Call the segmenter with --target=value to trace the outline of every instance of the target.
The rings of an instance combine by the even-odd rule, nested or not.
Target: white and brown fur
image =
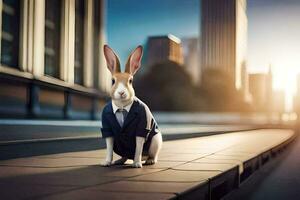
[[[112,86],[110,94],[112,100],[119,108],[123,108],[130,104],[134,101],[135,93],[134,89],[132,85],[133,76],[141,66],[141,61],[143,53],[143,49],[142,46],[138,46],[131,54],[128,59],[125,68],[125,72],[121,72],[119,59],[112,49],[108,45],[104,45],[104,53],[108,68],[112,75]],[[157,161],[159,152],[162,146],[162,138],[161,133],[157,133],[159,134],[154,135],[152,139],[148,154],[149,154],[145,164],[155,164]],[[124,164],[127,160],[127,158],[123,157],[119,160],[113,161],[113,145],[114,141],[113,137],[107,137],[106,142],[107,152],[105,161],[101,164],[104,166],[117,165]],[[145,138],[141,137],[136,137],[136,143],[135,154],[132,166],[138,168],[142,168],[142,151]]]

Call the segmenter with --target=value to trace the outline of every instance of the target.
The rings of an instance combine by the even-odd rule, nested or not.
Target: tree
[[[203,72],[201,85],[199,89],[203,98],[204,98],[207,103],[206,111],[229,111],[231,112],[250,111],[251,109],[250,105],[249,105],[244,102],[243,93],[240,91],[236,90],[233,77],[229,74],[224,71],[217,69],[211,68],[207,69]]]
[[[184,66],[178,65],[177,63],[170,61],[165,62],[153,65],[148,72],[148,73],[138,79],[135,83],[136,92],[138,97],[139,97],[149,105],[153,110],[168,111],[193,111],[198,105],[198,101],[196,98],[194,85],[192,83],[191,78],[184,69]]]

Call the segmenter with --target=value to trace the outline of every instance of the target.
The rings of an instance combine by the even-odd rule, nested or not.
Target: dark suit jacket
[[[136,97],[124,122],[123,127],[120,126],[113,111],[112,102],[109,102],[104,108],[102,114],[102,135],[104,138],[109,137],[114,137],[114,152],[119,155],[130,159],[134,158],[136,142],[136,136],[144,137],[146,139],[144,144],[143,151],[143,155],[147,155],[151,142],[152,137],[159,132],[158,126],[153,117],[147,105],[137,98]]]

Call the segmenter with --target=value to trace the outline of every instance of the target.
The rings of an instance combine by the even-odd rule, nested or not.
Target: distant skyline
[[[200,0],[153,0],[149,1],[129,0],[107,0],[107,18],[106,22],[107,28],[107,42],[120,53],[121,62],[125,62],[127,56],[131,49],[138,44],[145,44],[148,36],[159,35],[164,35],[170,33],[180,38],[185,37],[198,37],[200,29],[199,27],[200,19]],[[248,41],[248,65],[251,72],[266,71],[267,67],[271,64],[281,63],[276,54],[285,49],[294,55],[300,55],[300,40],[298,36],[300,35],[300,1],[296,0],[287,0],[283,1],[279,0],[248,0],[248,9],[247,11],[249,24]],[[291,61],[290,65],[300,66],[300,61]]]
[[[247,11],[248,21],[248,52],[247,63],[249,72],[266,72],[271,63],[274,74],[274,81],[273,85],[275,89],[284,89],[290,96],[296,91],[296,74],[300,72],[300,0],[248,0],[248,7]],[[199,36],[200,28],[200,0],[156,0],[146,1],[132,0],[107,0],[107,42],[118,52],[123,66],[130,51],[138,44],[145,44],[148,36],[161,35],[170,33],[180,38],[185,37],[195,37]]]

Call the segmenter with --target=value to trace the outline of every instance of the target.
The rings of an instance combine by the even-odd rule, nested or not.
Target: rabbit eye
[[[112,79],[112,85],[116,84],[115,83],[115,79]]]
[[[130,78],[129,83],[132,84],[133,80],[131,79]]]

